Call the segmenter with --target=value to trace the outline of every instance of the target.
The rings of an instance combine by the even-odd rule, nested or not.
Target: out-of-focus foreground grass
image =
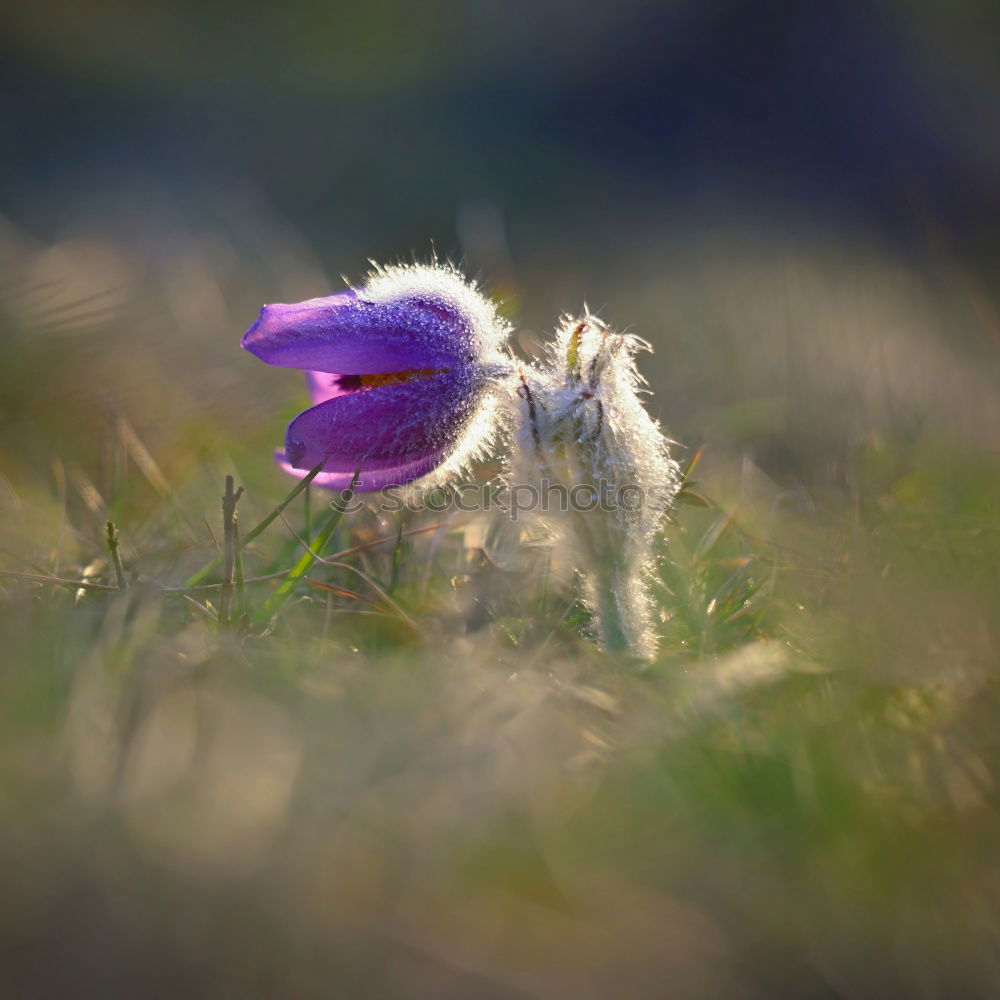
[[[972,284],[946,265],[920,271],[884,249],[817,237],[794,244],[722,231],[683,247],[651,241],[601,280],[605,319],[648,337],[658,352],[643,362],[659,417],[690,450],[706,446],[693,477],[708,506],[681,505],[665,533],[660,565],[661,657],[647,669],[604,657],[586,641],[568,566],[546,566],[544,553],[515,545],[510,527],[477,515],[347,516],[326,551],[346,553],[303,585],[267,635],[218,634],[210,617],[214,591],[165,596],[146,580],[177,586],[214,555],[224,474],[245,486],[240,523],[249,528],[291,488],[271,462],[285,422],[305,401],[298,378],[240,355],[237,340],[263,299],[293,301],[330,288],[301,247],[258,221],[152,241],[87,232],[48,247],[5,225],[2,241],[2,569],[114,584],[103,525],[116,521],[133,587],[119,594],[3,579],[0,684],[0,965],[4,994],[521,998],[994,996],[1000,987],[998,644],[1000,545],[996,318]],[[571,259],[517,262],[522,345],[588,292]],[[246,549],[247,578],[290,568],[326,500],[314,492]],[[252,615],[276,584],[246,583],[244,602]]]

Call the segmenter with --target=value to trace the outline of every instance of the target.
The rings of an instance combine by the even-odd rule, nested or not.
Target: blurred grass
[[[705,504],[680,504],[665,532],[660,558],[661,657],[646,669],[600,655],[581,635],[587,613],[573,600],[572,571],[514,543],[510,529],[476,516],[350,514],[326,546],[342,565],[316,565],[267,634],[217,633],[212,591],[166,596],[143,579],[177,587],[215,554],[224,474],[246,487],[238,512],[245,531],[291,488],[272,465],[272,446],[305,397],[294,375],[256,365],[236,348],[260,301],[320,294],[329,286],[300,245],[264,230],[253,254],[228,230],[174,232],[171,251],[94,230],[45,247],[8,225],[2,235],[2,569],[115,583],[103,536],[108,517],[118,524],[131,590],[116,595],[3,579],[0,723],[1,962],[10,994],[540,997],[672,997],[994,996],[999,987],[997,670],[1000,545],[996,325],[967,282],[934,281],[883,249],[828,236],[792,245],[723,231],[693,247],[651,244],[595,279],[606,319],[633,324],[659,351],[644,367],[671,433],[705,452],[693,475]],[[524,338],[569,307],[585,279],[552,257],[516,262]],[[244,551],[247,580],[288,569],[300,558],[305,511],[298,502]],[[246,583],[247,610],[261,609],[277,583]],[[313,531],[323,500],[312,493]]]

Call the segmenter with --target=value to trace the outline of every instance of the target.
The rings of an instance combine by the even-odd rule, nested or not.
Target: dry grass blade
[[[4,570],[0,570],[0,577],[23,580],[27,582],[34,582],[90,590],[115,593],[119,592],[120,587],[92,583],[85,581],[74,580],[46,575]]]

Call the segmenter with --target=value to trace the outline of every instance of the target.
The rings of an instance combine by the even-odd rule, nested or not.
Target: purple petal
[[[363,471],[390,469],[419,461],[433,455],[444,456],[455,445],[474,413],[482,389],[459,371],[423,377],[407,383],[334,396],[298,415],[289,425],[286,436],[286,459],[292,467],[308,470],[324,460],[326,472],[352,473],[359,466]]]
[[[470,334],[464,319],[438,302],[412,299],[396,302],[369,302],[351,290],[294,304],[267,304],[241,341],[242,347],[271,365],[338,374],[382,374],[441,367],[448,368],[471,361]]]
[[[315,405],[350,391],[343,388],[339,376],[325,372],[313,371],[305,371],[308,390]]]
[[[428,473],[438,466],[444,457],[439,453],[433,453],[413,462],[380,470],[362,471],[355,486],[355,492],[376,492],[386,487],[404,485]],[[313,479],[313,483],[322,488],[343,490],[349,487],[353,476],[352,472],[330,472],[322,471]],[[295,468],[286,461],[282,452],[276,452],[275,457],[279,466],[283,471],[300,479],[305,477],[307,470]]]

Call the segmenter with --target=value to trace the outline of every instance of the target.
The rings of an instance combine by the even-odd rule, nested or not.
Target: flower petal
[[[318,371],[305,371],[308,390],[315,405],[343,394],[348,391],[341,386],[340,376]]]
[[[359,467],[364,471],[395,468],[435,454],[443,457],[452,449],[473,416],[484,388],[465,373],[455,372],[424,377],[405,383],[335,396],[298,415],[289,425],[286,436],[286,460],[295,468],[308,469],[325,460],[325,471],[350,473]]]
[[[447,302],[411,299],[389,302],[371,302],[351,290],[294,304],[273,304],[264,306],[258,319],[242,338],[241,346],[268,364],[336,374],[383,374],[432,368],[447,368],[471,361],[474,353],[469,326],[462,314],[449,311]]]
[[[440,453],[432,453],[417,460],[402,465],[376,470],[362,471],[359,475],[355,488],[356,492],[376,492],[387,487],[404,485],[430,472],[439,465],[443,457]],[[322,471],[315,476],[312,482],[319,487],[342,490],[349,487],[354,473],[353,469],[351,472],[330,472]],[[295,468],[288,463],[281,451],[275,453],[276,462],[283,471],[300,479],[307,475],[307,470]]]

